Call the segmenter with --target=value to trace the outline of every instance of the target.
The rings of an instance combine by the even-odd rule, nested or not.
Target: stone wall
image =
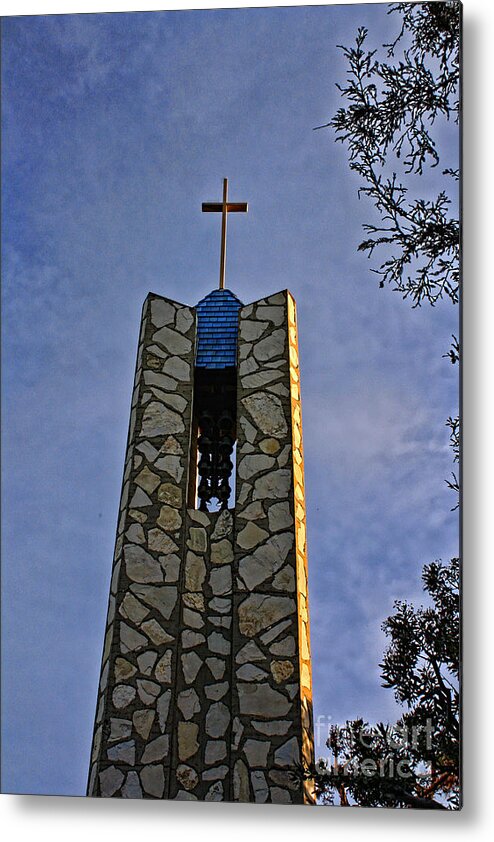
[[[113,566],[88,789],[89,795],[167,798],[171,760],[170,745],[174,735],[170,706],[172,689],[177,681],[177,662],[182,624],[179,588],[184,575],[186,499],[188,460],[190,445],[195,329],[195,315],[192,309],[151,294],[144,304],[138,352],[116,543]]]
[[[289,772],[303,759],[308,762],[313,759],[311,685],[308,623],[303,462],[295,304],[289,292],[281,292],[241,309],[239,330],[237,463],[233,656],[235,672],[233,701],[234,729],[234,800],[283,803],[303,803],[311,800],[310,788],[295,783]]]
[[[311,686],[307,602],[303,466],[295,309],[290,293],[282,292],[240,310],[238,383],[238,437],[235,511],[204,513],[187,507],[192,421],[193,371],[196,329],[194,310],[152,294],[144,304],[111,586],[88,789],[88,794],[109,797],[311,803],[310,789],[294,782],[289,773],[300,759],[312,760]]]

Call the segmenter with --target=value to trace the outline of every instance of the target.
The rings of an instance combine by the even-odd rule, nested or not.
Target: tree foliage
[[[443,167],[444,188],[433,198],[415,195],[423,174],[439,167],[442,158],[433,133],[441,119],[459,121],[459,58],[461,6],[458,2],[394,3],[387,13],[401,15],[401,28],[393,43],[384,45],[387,60],[378,60],[376,50],[366,49],[367,29],[359,28],[354,48],[341,47],[348,63],[347,83],[338,87],[346,103],[326,126],[335,129],[336,139],[348,146],[350,168],[363,179],[359,192],[372,200],[382,223],[363,225],[368,235],[358,248],[370,257],[379,251],[383,256],[381,265],[374,270],[380,277],[380,287],[389,284],[415,307],[443,299],[458,303],[460,276],[460,224],[447,189],[457,191],[458,169]],[[454,557],[446,566],[437,560],[423,567],[423,584],[431,605],[417,608],[402,599],[395,602],[395,612],[382,624],[389,643],[380,666],[383,686],[394,691],[396,700],[406,710],[394,725],[380,723],[372,727],[361,718],[331,728],[327,743],[332,758],[303,771],[304,777],[314,779],[318,796],[324,803],[333,803],[337,794],[340,805],[380,806],[452,810],[459,808],[460,754],[459,709],[460,597],[460,560]],[[451,416],[446,420],[455,463],[460,460],[460,418]],[[461,359],[458,339],[453,335],[450,350],[444,355],[454,365]],[[446,484],[459,494],[460,483],[454,472]]]
[[[453,558],[447,566],[437,561],[425,566],[423,572],[424,590],[429,594],[431,606],[417,608],[405,601],[395,602],[395,612],[383,624],[383,629],[390,642],[380,666],[384,687],[393,689],[397,701],[407,710],[394,725],[380,723],[372,727],[362,719],[347,722],[345,726],[332,726],[327,743],[332,755],[331,762],[321,761],[305,771],[305,777],[314,779],[319,799],[331,805],[336,793],[341,805],[400,807],[427,809],[457,809],[459,805],[459,680],[460,632],[459,559]]]
[[[354,47],[341,47],[348,62],[347,83],[338,86],[346,103],[326,126],[335,129],[337,140],[347,145],[351,169],[363,179],[359,194],[371,198],[381,218],[381,225],[365,224],[364,228],[368,235],[358,248],[371,256],[379,247],[385,247],[386,257],[375,271],[380,277],[380,287],[388,283],[416,306],[427,300],[432,305],[445,296],[454,303],[458,302],[460,271],[459,251],[460,233],[457,214],[451,212],[450,185],[459,179],[459,171],[450,167],[442,169],[445,186],[433,199],[412,195],[411,187],[428,167],[438,168],[441,157],[432,131],[442,118],[459,122],[459,76],[460,4],[456,2],[394,3],[388,12],[401,14],[401,29],[394,43],[383,45],[387,52],[385,62],[376,58],[377,51],[366,49],[367,29],[359,28]]]

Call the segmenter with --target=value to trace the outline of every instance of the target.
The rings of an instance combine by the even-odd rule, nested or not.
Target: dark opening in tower
[[[227,508],[231,492],[230,482],[233,468],[232,455],[236,439],[236,397],[238,318],[242,303],[230,290],[220,289],[212,292],[197,305],[197,345],[194,377],[193,424],[190,460],[189,493],[189,505],[207,511],[216,499],[221,510]]]

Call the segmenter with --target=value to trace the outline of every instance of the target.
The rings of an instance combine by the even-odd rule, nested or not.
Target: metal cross
[[[219,288],[224,289],[225,282],[226,248],[227,216],[229,212],[248,212],[248,203],[236,203],[228,202],[228,178],[223,178],[223,199],[222,203],[202,203],[202,212],[222,212],[221,245],[220,268]]]

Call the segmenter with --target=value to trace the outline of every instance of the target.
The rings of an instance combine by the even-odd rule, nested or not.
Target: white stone
[[[153,704],[160,692],[160,686],[154,682],[147,679],[138,679],[137,682],[139,697],[144,704],[149,705]]]
[[[163,759],[168,754],[169,748],[169,735],[162,735],[147,744],[143,753],[141,760],[143,764],[156,762]]]
[[[131,500],[129,506],[135,509],[142,507],[147,507],[152,505],[152,501],[146,493],[142,489],[138,487],[135,492]]]
[[[300,761],[300,754],[298,742],[296,737],[293,737],[277,749],[274,754],[274,760],[276,765],[286,767],[286,766],[295,767]]]
[[[283,329],[276,329],[269,335],[255,344],[253,349],[253,353],[256,359],[260,361],[265,361],[280,357],[284,352],[286,337],[286,331]]]
[[[187,552],[185,567],[185,586],[188,591],[200,591],[204,582],[206,574],[206,567],[203,559],[191,552]]]
[[[123,658],[117,657],[115,661],[115,677],[117,684],[124,680],[128,679],[134,675],[137,671],[136,669],[130,662]]]
[[[252,356],[247,359],[241,361],[239,367],[238,372],[241,377],[253,373],[259,369],[259,365]]]
[[[186,629],[182,631],[181,639],[182,637],[182,649],[188,649],[193,648],[205,642],[205,638],[203,634],[197,632],[190,629]]]
[[[170,643],[174,638],[166,632],[154,618],[152,618],[142,623],[141,628],[156,646],[160,646],[165,643]]]
[[[158,456],[159,451],[149,442],[145,441],[136,445],[136,449],[143,453],[145,457],[149,462],[153,463]]]
[[[195,629],[199,629],[203,628],[205,624],[203,619],[200,613],[184,607],[182,616],[184,624],[190,627]]]
[[[163,733],[166,728],[170,705],[171,697],[171,690],[167,690],[162,694],[158,700],[156,707],[157,707],[158,717],[161,732]]]
[[[256,501],[249,504],[244,510],[239,512],[237,515],[238,519],[243,519],[253,521],[261,519],[265,517],[265,514],[262,505],[260,501]]]
[[[155,718],[155,711],[142,709],[134,712],[133,717],[133,724],[138,734],[145,740],[147,740]]]
[[[238,716],[235,716],[233,720],[232,727],[232,741],[231,745],[233,750],[236,751],[238,750],[242,736],[244,731],[244,727],[240,720]]]
[[[276,637],[288,628],[292,626],[292,620],[284,620],[276,625],[271,629],[267,632],[261,635],[261,641],[266,645],[270,644]]]
[[[206,742],[205,755],[205,764],[210,765],[223,760],[227,755],[226,741],[221,740],[215,740]]]
[[[202,662],[196,652],[190,652],[188,653],[183,653],[181,656],[182,667],[185,681],[188,684],[192,684],[195,680],[202,664]]]
[[[155,678],[162,684],[171,684],[171,672],[172,650],[168,649],[157,663],[155,670]]]
[[[160,299],[151,299],[151,319],[152,323],[156,328],[160,328],[173,322],[175,318],[176,311],[174,306],[166,300]]]
[[[166,530],[174,531],[179,529],[182,522],[182,518],[176,509],[171,507],[168,505],[163,505],[161,508],[160,513],[157,519],[157,525],[163,529]]]
[[[111,718],[110,721],[111,730],[108,739],[111,743],[112,742],[130,737],[132,728],[132,723],[130,720]]]
[[[276,503],[270,506],[268,510],[268,516],[269,528],[271,532],[277,532],[290,527],[294,523],[293,518],[290,512],[290,508],[289,504],[286,500],[285,502]]]
[[[261,454],[259,455],[246,455],[241,460],[238,469],[238,473],[241,478],[245,480],[249,480],[258,473],[271,469],[275,464],[275,458]]]
[[[222,678],[225,672],[226,666],[225,662],[217,658],[211,657],[206,658],[206,663],[212,674],[214,678],[218,680]]]
[[[181,560],[177,555],[172,553],[165,556],[160,556],[159,560],[165,575],[165,582],[178,582]]]
[[[204,528],[200,527],[191,527],[189,531],[189,537],[187,541],[187,546],[193,551],[202,553],[206,551],[207,547],[207,534]]]
[[[127,593],[124,598],[119,608],[119,614],[137,624],[139,624],[149,614],[149,610],[143,606],[138,601],[131,593]]]
[[[273,322],[277,326],[281,325],[286,317],[286,312],[284,307],[278,306],[259,305],[257,311],[257,317],[261,319],[267,319]]]
[[[177,587],[172,585],[155,586],[137,585],[132,585],[131,590],[136,596],[146,604],[156,609],[166,620],[170,619],[178,597]]]
[[[269,794],[269,790],[264,773],[259,770],[251,771],[251,782],[254,795],[254,799],[256,803],[264,803],[267,801]]]
[[[231,647],[231,643],[218,632],[212,632],[208,637],[208,647],[210,651],[218,654],[229,655]]]
[[[221,682],[223,683],[212,685],[206,685],[204,689],[205,694],[207,698],[214,701],[218,701],[224,697],[229,690],[229,686],[228,682]]]
[[[163,574],[159,562],[155,559],[141,547],[133,544],[124,546],[124,556],[127,575],[134,583],[163,582]]]
[[[121,771],[114,766],[110,766],[99,774],[101,797],[111,797],[115,794],[122,784],[124,780],[124,776]]]
[[[239,802],[250,802],[250,795],[248,771],[246,766],[241,760],[237,760],[234,767],[234,774],[233,778],[234,788],[234,801]]]
[[[165,533],[161,529],[155,528],[148,531],[148,544],[149,548],[156,552],[168,554],[175,552],[178,548],[177,544]]]
[[[265,660],[265,656],[254,641],[248,641],[238,652],[235,659],[237,663],[242,664],[253,661]]]
[[[177,312],[176,321],[175,325],[177,330],[181,333],[185,334],[188,332],[194,321],[194,317],[192,312],[189,308],[185,307],[181,307]]]
[[[185,427],[181,416],[157,401],[153,401],[146,406],[143,417],[141,427],[141,437],[150,438],[184,432]],[[160,467],[156,462],[156,467]]]
[[[255,388],[259,389],[276,380],[283,376],[283,373],[278,371],[260,371],[246,376],[241,379],[242,388],[248,389]]]
[[[135,478],[135,483],[142,488],[149,494],[153,494],[152,493],[160,483],[160,478],[154,473],[146,466],[145,466]]]
[[[226,509],[221,512],[218,517],[213,531],[211,537],[212,541],[216,541],[225,538],[232,533],[233,527],[233,519],[231,511]]]
[[[158,490],[158,499],[162,502],[167,504],[175,508],[180,508],[182,504],[182,489],[174,483],[166,482],[161,484]]]
[[[211,522],[208,513],[197,510],[191,509],[187,509],[187,514],[190,519],[194,522],[198,523],[202,526],[208,527]]]
[[[230,617],[214,616],[210,616],[209,619],[212,625],[221,628],[230,629],[232,624],[232,618]]]
[[[205,802],[220,802],[224,800],[224,793],[222,781],[218,781],[210,786],[204,798]]]
[[[127,685],[116,685],[113,691],[112,698],[113,704],[116,709],[122,709],[128,706],[134,699],[136,695],[136,691],[134,687]]]
[[[246,715],[263,716],[267,718],[273,718],[287,715],[291,705],[284,695],[266,683],[248,683],[244,684],[238,683],[237,688],[239,697],[240,713]]]
[[[169,392],[165,392],[152,386],[151,391],[158,400],[180,413],[183,414],[187,406],[187,400],[179,394],[173,394]]]
[[[270,648],[270,652],[278,656],[294,656],[296,649],[296,645],[295,640],[293,636],[289,635],[281,641],[272,644]]]
[[[230,721],[230,715],[228,707],[221,702],[216,702],[211,705],[206,715],[205,726],[207,734],[214,738],[221,738],[225,733]]]
[[[211,564],[228,564],[233,562],[234,554],[231,542],[228,539],[224,539],[217,542],[213,542],[211,545]]]
[[[107,753],[108,759],[118,763],[121,763],[130,765],[134,765],[135,761],[135,741],[130,740],[108,748]]]
[[[126,537],[130,542],[134,543],[141,544],[145,543],[145,536],[143,528],[140,524],[136,523],[137,524],[131,524],[126,533],[125,532]]]
[[[171,476],[177,483],[181,481],[184,472],[184,468],[181,464],[180,456],[176,455],[166,455],[155,461],[155,467]]]
[[[246,585],[251,590],[271,577],[283,564],[293,544],[293,534],[288,532],[273,536],[249,555],[241,559],[239,563],[239,574]]]
[[[286,437],[288,429],[281,402],[277,396],[268,394],[264,392],[257,392],[242,399],[242,403],[253,419],[257,428],[259,428],[264,435],[281,439]]]
[[[191,342],[179,333],[165,326],[153,334],[153,341],[165,347],[171,355],[183,356],[191,351],[192,347]]]
[[[295,575],[293,567],[286,565],[274,576],[272,583],[274,589],[289,592],[294,592],[296,589]]]
[[[253,495],[253,500],[262,499],[285,498],[289,494],[291,483],[291,471],[288,469],[279,469],[258,477],[255,481]]]
[[[141,769],[140,776],[143,788],[146,793],[156,798],[162,798],[164,790],[164,771],[162,765],[153,765],[151,766],[147,766]]]
[[[252,444],[254,443],[257,433],[256,428],[249,422],[247,418],[241,416],[240,420],[240,424],[244,432],[247,441]]]
[[[268,322],[254,321],[242,318],[240,320],[240,335],[243,341],[248,342],[252,342],[260,338],[268,326]]]
[[[128,772],[126,780],[121,792],[123,798],[132,799],[142,799],[143,796],[137,772],[133,771]]]
[[[121,621],[120,626],[120,634],[121,650],[123,654],[133,651],[137,651],[145,647],[149,643],[146,637],[130,627]]]
[[[271,745],[269,741],[250,739],[246,739],[243,749],[249,766],[254,767],[259,766],[266,767],[269,750]]]
[[[251,549],[261,543],[269,537],[269,533],[265,530],[259,527],[253,522],[249,521],[245,527],[237,534],[237,542],[240,547],[244,549]]]
[[[231,611],[231,599],[220,597],[215,597],[210,600],[208,604],[210,609],[219,613],[227,613]]]
[[[184,382],[188,382],[190,378],[190,365],[184,360],[179,357],[174,356],[169,358],[163,365],[163,372],[170,375],[180,381]]]
[[[262,681],[268,677],[268,673],[259,667],[251,663],[245,663],[236,672],[238,678],[244,681]]]
[[[178,694],[177,704],[185,719],[188,720],[192,719],[195,714],[200,712],[201,708],[199,698],[194,688],[190,688]]]
[[[271,736],[285,735],[290,729],[292,725],[291,721],[283,720],[276,721],[267,722],[257,721],[252,721],[253,728],[259,732]]]
[[[209,578],[209,584],[214,595],[222,595],[230,593],[232,588],[232,576],[231,569],[228,565],[212,569]]]
[[[225,778],[229,771],[229,767],[225,765],[222,765],[217,767],[209,769],[203,772],[202,777],[203,780],[216,780]]]

